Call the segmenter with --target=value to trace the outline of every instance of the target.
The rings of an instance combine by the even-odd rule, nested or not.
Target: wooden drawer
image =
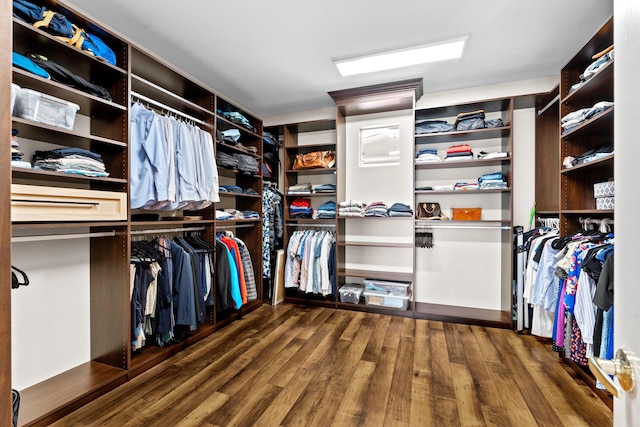
[[[37,186],[16,184],[12,184],[11,205],[11,218],[13,222],[46,221],[110,221],[127,220],[127,194],[125,193],[67,188]]]

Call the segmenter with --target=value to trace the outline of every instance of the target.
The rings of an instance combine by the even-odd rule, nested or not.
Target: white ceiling
[[[529,1],[507,0],[450,0],[446,1],[414,0],[276,0],[266,1],[244,0],[111,0],[107,1],[73,0],[69,3],[207,84],[221,94],[261,117],[334,106],[326,92],[417,77],[424,78],[424,93],[559,75],[559,71],[613,13],[613,0],[543,0]],[[467,45],[462,59],[358,76],[341,77],[331,60],[386,50],[447,40],[468,35]]]

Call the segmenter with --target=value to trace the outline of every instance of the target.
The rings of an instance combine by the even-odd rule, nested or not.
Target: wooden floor
[[[274,307],[266,305],[113,391],[60,420],[55,426],[92,425],[125,426],[414,426],[612,426],[612,412],[550,349],[548,344],[541,344],[535,337],[518,335],[514,331],[374,314],[285,304]]]

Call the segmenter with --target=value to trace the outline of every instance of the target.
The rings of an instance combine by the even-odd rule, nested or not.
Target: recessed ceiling
[[[152,0],[74,0],[69,3],[207,84],[221,94],[261,117],[334,106],[333,102],[326,92],[413,78],[423,77],[425,93],[559,75],[560,69],[595,33],[613,13],[613,2],[598,0],[539,0],[535,1],[487,0],[480,2],[466,0],[434,1],[331,0],[319,1],[281,0],[270,1]],[[332,60],[423,44],[439,42],[466,36],[468,41],[461,59],[355,76],[341,77]]]

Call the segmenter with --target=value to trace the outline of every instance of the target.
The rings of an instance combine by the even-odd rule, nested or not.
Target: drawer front
[[[13,222],[50,221],[112,221],[127,220],[127,197],[126,193],[111,192],[65,188],[36,186],[12,184],[11,207],[11,217]]]

